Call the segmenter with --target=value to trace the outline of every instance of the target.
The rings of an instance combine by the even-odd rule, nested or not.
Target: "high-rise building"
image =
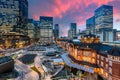
[[[77,32],[76,25],[77,27],[76,23],[70,23],[70,28],[68,32],[68,35],[71,40],[76,34],[76,30]]]
[[[116,33],[116,37],[118,41],[119,40],[120,42],[120,31],[119,29]]]
[[[28,13],[28,1],[26,0],[0,0],[0,30],[5,33],[14,32],[16,32],[26,34],[27,26],[26,28],[27,23]]]
[[[113,29],[113,6],[107,5],[103,5],[101,6],[95,10],[95,16],[94,14],[95,18],[95,33],[100,36],[100,40],[103,42],[111,42],[116,40],[116,30]]]
[[[40,27],[40,21],[33,21],[35,22],[35,26]]]
[[[117,30],[115,29],[105,28],[103,28],[98,31],[100,32],[97,32],[97,35],[100,36],[100,41],[107,42],[112,42],[116,40],[116,34]]]
[[[87,34],[89,35],[83,35],[80,40],[81,41],[76,40],[72,40],[70,41],[63,38],[57,40],[56,44],[60,45],[62,48],[70,52],[68,53],[66,53],[61,56],[65,62],[67,66],[72,67],[76,69],[76,73],[82,73],[80,72],[78,71],[81,70],[85,72],[90,73],[92,74],[93,78],[90,79],[89,77],[85,79],[92,80],[120,80],[120,49],[119,44],[116,45],[114,41],[114,43],[109,43],[109,46],[107,41],[107,43],[101,43],[99,38],[100,37],[92,34]],[[86,66],[87,64],[87,68]],[[78,78],[77,80],[79,80]],[[117,46],[114,46],[115,45]],[[72,72],[72,69],[71,70]],[[74,72],[74,69],[73,70]]]
[[[68,37],[70,40],[71,36],[71,30],[69,28],[68,33]]]
[[[34,35],[35,39],[35,42],[38,42],[40,37],[40,21],[34,21],[35,29],[35,37]]]
[[[27,27],[28,13],[28,0],[18,0],[19,2],[19,16],[18,14],[19,19],[17,24],[19,25],[15,27],[16,31],[16,32],[21,33],[26,35],[27,33]]]
[[[54,27],[54,31],[53,29],[54,35],[55,40],[57,38],[59,38],[59,24],[55,24]]]
[[[102,28],[111,28],[112,30],[113,26],[113,6],[105,5],[103,5],[101,6],[95,10],[95,26],[96,30],[98,30]]]
[[[53,43],[53,17],[40,16],[40,44],[48,44]]]
[[[34,20],[32,19],[28,19],[28,25],[27,23],[28,29],[28,35],[30,39],[31,44],[33,41],[34,43],[35,37],[35,29]]]
[[[86,20],[86,31],[88,35],[90,31],[93,35],[94,34],[95,26],[95,17],[94,16]]]

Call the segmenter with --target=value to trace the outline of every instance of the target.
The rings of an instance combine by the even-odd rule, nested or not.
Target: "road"
[[[51,77],[51,75],[46,75],[44,79],[45,80],[52,80]]]
[[[40,57],[42,57],[42,55],[41,55],[37,54],[39,55],[35,58],[35,65],[36,67],[39,71],[44,79],[42,80],[51,80],[51,75],[47,74],[45,73],[47,73],[47,69],[42,63]]]
[[[39,56],[38,55],[35,59],[35,63],[34,61],[35,66],[39,71],[40,72],[42,77],[46,76],[45,75],[45,72],[42,66],[42,64]]]
[[[13,54],[16,55],[16,59],[14,59],[15,63],[14,65],[16,70],[18,71],[19,75],[18,77],[13,80],[39,80],[39,76],[36,72],[31,69],[29,65],[26,65],[19,61],[18,58],[21,57],[17,55],[20,55],[16,53],[22,52],[21,53],[21,56],[23,56],[23,55],[29,53],[26,51],[27,47],[23,47],[25,48],[17,49],[7,49],[6,52],[6,56],[9,56]],[[24,49],[25,49],[25,50],[24,51]]]
[[[30,67],[24,64],[18,60],[15,60],[15,69],[19,72],[20,76],[14,80],[39,80],[39,75],[34,71],[30,69]]]
[[[20,74],[18,78],[14,79],[17,80],[39,80],[39,75],[34,71],[30,68],[30,65],[26,65],[19,61],[18,58],[19,57],[21,56],[17,56],[17,58],[15,60],[15,68],[19,73]],[[41,72],[42,80],[51,80],[51,75],[47,74],[48,73],[47,68],[43,65],[41,60],[42,56],[42,54],[43,52],[47,52],[56,51],[54,49],[50,48],[51,49],[47,48],[46,51],[40,52],[40,51],[35,52],[37,51],[29,51],[23,50],[22,53],[24,53],[20,55],[22,56],[26,53],[27,55],[28,53],[37,54],[37,56],[34,61],[34,65],[32,66],[36,65],[34,66],[39,70],[40,74]],[[19,54],[14,54],[17,55]]]

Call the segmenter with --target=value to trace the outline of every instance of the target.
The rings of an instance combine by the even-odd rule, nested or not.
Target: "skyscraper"
[[[19,24],[15,27],[16,31],[16,32],[21,33],[26,35],[27,33],[27,27],[28,13],[28,0],[18,0],[19,2],[19,13],[18,17],[19,17],[17,24]]]
[[[12,31],[20,33],[24,33],[23,34],[27,31],[24,29],[28,29],[26,27],[28,15],[28,1],[26,0],[0,0],[0,30],[5,33],[8,33]]]
[[[114,31],[117,31],[113,29],[113,6],[107,5],[103,5],[101,6],[95,10],[95,31],[98,36],[100,36],[100,40],[106,42],[111,42],[116,40],[115,36],[116,38],[116,32]]]
[[[28,29],[28,35],[30,39],[30,42],[34,42],[35,38],[35,27],[34,23],[35,23],[33,19],[28,19],[28,25],[27,23]]]
[[[46,44],[53,43],[53,17],[40,16],[40,43],[42,44]]]
[[[53,30],[54,34],[54,38],[56,38],[54,39],[59,38],[59,24],[55,24],[54,27],[54,32]]]
[[[95,26],[96,30],[98,30],[102,28],[111,28],[112,30],[113,26],[113,6],[105,5],[103,5],[101,6],[95,10]]]
[[[70,28],[68,32],[68,35],[71,40],[76,34],[77,29],[76,28],[76,23],[70,23]]]
[[[100,36],[100,41],[107,42],[111,42],[116,40],[116,31],[118,30],[114,29],[107,28],[103,28],[98,31],[100,32],[97,32],[97,35]]]
[[[34,38],[35,36],[35,42],[38,42],[40,37],[40,21],[34,21],[35,29],[35,33]]]
[[[68,38],[71,39],[72,38],[71,35],[71,30],[69,28],[68,33]]]
[[[94,16],[86,20],[86,27],[87,33],[91,32],[93,34],[94,33],[95,25],[95,17]]]

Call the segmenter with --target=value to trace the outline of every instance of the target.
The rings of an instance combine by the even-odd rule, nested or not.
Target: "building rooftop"
[[[84,37],[95,37],[93,38],[97,37],[99,37],[93,34],[90,33],[83,36]]]
[[[119,48],[116,46],[112,48],[109,53],[110,53],[110,55],[116,56],[120,56],[120,48]]]
[[[63,62],[63,59],[61,58],[55,58],[57,59],[53,59],[53,63],[54,61],[56,63],[57,61],[57,63],[62,62]]]
[[[114,7],[110,5],[103,5],[99,7],[95,10],[95,12],[99,11],[103,8],[110,8],[110,9]]]
[[[120,56],[120,47],[116,46],[118,47],[114,48],[115,46],[103,44],[101,43],[93,43],[91,44],[79,42],[69,42],[75,45],[73,46],[78,46],[78,49],[85,49],[94,50],[98,52],[100,54],[106,56],[109,54],[115,56]],[[112,50],[112,54],[111,52]]]
[[[75,45],[80,44],[80,40],[76,39],[74,39],[70,41]]]
[[[13,60],[10,56],[6,56],[4,57],[0,57],[0,64],[11,61],[12,60]]]

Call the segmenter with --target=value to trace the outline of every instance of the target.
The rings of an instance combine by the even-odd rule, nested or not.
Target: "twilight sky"
[[[35,20],[39,20],[39,16],[53,16],[54,18],[54,24],[56,23],[60,24],[60,35],[63,36],[67,36],[68,31],[70,23],[72,22],[76,22],[77,24],[77,28],[83,30],[85,29],[86,25],[85,26],[86,19],[87,19],[93,16],[94,14],[94,10],[103,4],[108,4],[113,6],[114,8],[114,29],[119,29],[120,31],[120,0],[28,0],[29,4],[29,18],[33,18]]]

